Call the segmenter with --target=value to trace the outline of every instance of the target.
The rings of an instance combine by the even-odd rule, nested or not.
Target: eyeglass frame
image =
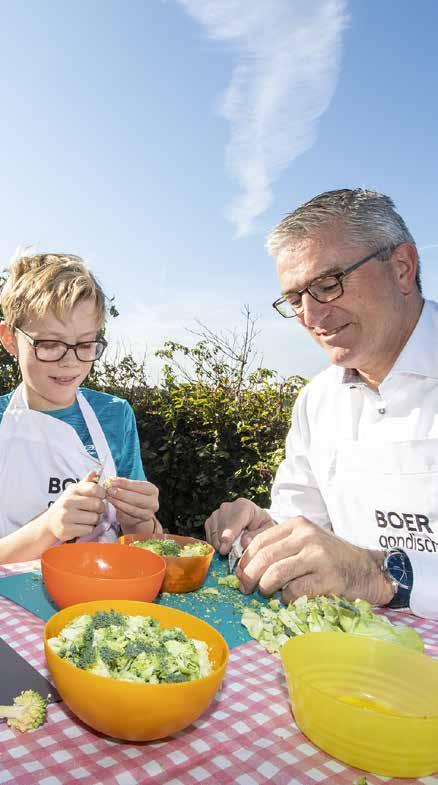
[[[25,337],[34,350],[37,361],[49,363],[52,362],[58,362],[65,357],[70,349],[73,350],[78,361],[86,363],[91,363],[100,359],[107,346],[107,341],[103,338],[96,339],[92,341],[85,341],[74,344],[68,344],[67,342],[55,339],[37,339],[33,338],[22,330],[21,328],[15,327],[14,330]],[[66,347],[65,351],[61,356],[54,360],[45,360],[40,358],[37,353],[38,345],[42,343],[58,343],[63,345]],[[91,343],[101,344],[103,346],[101,354],[93,360],[82,360],[78,355],[77,348],[85,344],[89,344]]]
[[[314,279],[305,287],[301,290],[288,293],[301,296],[301,302],[298,307],[302,310],[302,295],[307,292],[315,301],[322,303],[332,302],[337,299],[343,296],[344,292],[344,288],[342,282],[344,278],[352,272],[360,267],[364,264],[379,256],[385,252],[390,252],[386,258],[379,261],[386,261],[393,252],[397,246],[391,247],[387,246],[376,251],[343,270],[337,273],[326,273]],[[314,284],[326,278],[334,278],[337,280],[341,290],[336,296],[328,300],[320,300],[309,290]],[[289,315],[282,313],[277,307],[288,301],[287,299],[288,295],[284,294],[271,305],[283,318],[294,318],[299,315],[299,312],[292,313]],[[294,307],[289,303],[292,311]]]

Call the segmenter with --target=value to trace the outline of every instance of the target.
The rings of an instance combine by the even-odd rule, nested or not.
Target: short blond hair
[[[105,321],[107,299],[99,283],[80,257],[74,254],[49,254],[21,255],[10,264],[8,276],[1,292],[0,302],[6,324],[12,329],[21,325],[30,317],[42,318],[51,310],[57,318],[61,319],[79,302],[88,299],[95,299],[97,324],[100,329]]]

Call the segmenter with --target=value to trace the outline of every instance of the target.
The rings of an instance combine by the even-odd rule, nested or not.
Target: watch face
[[[409,577],[407,569],[405,554],[401,552],[394,552],[388,554],[386,562],[386,569],[393,579],[402,587],[408,589],[409,587]]]

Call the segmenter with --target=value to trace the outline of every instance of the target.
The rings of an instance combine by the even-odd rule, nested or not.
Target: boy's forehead
[[[41,331],[50,331],[62,334],[67,333],[72,331],[84,334],[95,331],[100,327],[99,321],[99,317],[96,305],[93,300],[85,300],[78,303],[70,309],[61,314],[56,314],[53,309],[48,309],[44,315],[30,314],[24,325],[29,329]]]

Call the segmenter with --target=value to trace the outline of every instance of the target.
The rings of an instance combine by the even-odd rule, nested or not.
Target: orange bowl
[[[161,588],[161,592],[178,593],[184,593],[197,590],[203,583],[207,575],[214,552],[214,548],[209,544],[209,552],[202,556],[190,556],[186,557],[170,556],[163,557],[166,564],[166,570],[164,579]],[[172,539],[182,547],[187,544],[191,544],[200,542],[200,540],[190,537],[171,535],[155,535],[147,539]],[[129,545],[135,541],[143,539],[136,534],[128,534],[119,538],[119,542],[124,545]],[[131,547],[130,550],[138,550],[147,551],[145,549]]]
[[[48,592],[59,607],[64,608],[81,602],[109,599],[153,601],[160,590],[166,567],[163,558],[150,551],[134,548],[127,549],[116,543],[83,542],[79,543],[64,544],[51,548],[43,553],[41,560],[42,577]]]
[[[153,604],[119,600],[113,601],[104,600],[75,605],[58,612],[45,624],[44,641],[47,664],[59,693],[66,704],[78,718],[96,730],[115,738],[133,741],[144,741],[163,738],[179,731],[191,724],[206,711],[220,686],[225,672],[229,654],[228,646],[222,636],[207,623],[185,612]],[[145,684],[112,679],[81,670],[58,656],[48,644],[49,639],[57,635],[65,625],[77,616],[112,609],[130,615],[151,615],[164,627],[178,627],[190,637],[207,642],[213,669],[208,676],[193,681],[164,684]]]

